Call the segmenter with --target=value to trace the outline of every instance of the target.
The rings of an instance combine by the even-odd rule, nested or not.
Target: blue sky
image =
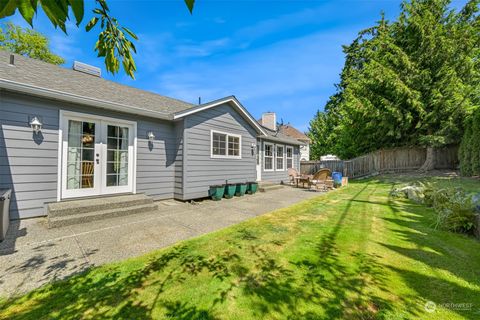
[[[108,0],[112,14],[139,36],[136,59],[138,69],[136,80],[132,80],[122,73],[112,77],[103,70],[103,77],[125,84],[194,103],[201,97],[203,102],[234,94],[257,119],[265,111],[275,111],[279,120],[291,123],[299,129],[305,131],[309,122],[318,109],[322,110],[327,99],[334,92],[344,60],[342,45],[349,44],[356,36],[357,32],[372,25],[379,19],[381,11],[385,12],[387,19],[395,19],[399,12],[400,1],[388,0],[366,1],[218,1],[198,0],[193,15],[189,14],[182,0],[156,1],[128,1]],[[97,58],[93,50],[98,29],[85,34],[84,25],[89,19],[93,2],[88,2],[85,19],[80,29],[70,23],[67,36],[52,27],[43,14],[39,14],[33,27],[50,37],[52,50],[66,59],[66,68],[76,60],[103,67],[103,61]],[[25,25],[17,15],[10,20]]]

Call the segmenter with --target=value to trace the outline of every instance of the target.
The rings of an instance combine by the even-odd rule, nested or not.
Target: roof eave
[[[289,140],[276,137],[268,136],[259,136],[258,138],[271,141],[280,142],[285,144],[296,145],[300,146],[301,145],[306,145],[306,144],[298,140]]]
[[[73,94],[26,84],[0,78],[0,89],[27,94],[40,97],[62,101],[86,105],[104,109],[113,110],[138,115],[166,120],[173,120],[173,116],[170,114],[153,111],[103,100],[85,97]]]

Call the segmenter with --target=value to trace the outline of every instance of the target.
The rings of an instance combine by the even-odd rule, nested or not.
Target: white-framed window
[[[273,171],[274,169],[274,145],[270,143],[266,143],[265,141],[264,146],[264,162],[263,160],[264,166],[264,171]]]
[[[286,146],[286,165],[287,169],[292,168],[293,168],[293,147],[289,146]]]
[[[281,145],[276,145],[276,152],[275,157],[276,167],[276,171],[284,171],[285,169],[284,165],[285,159],[285,146]]]
[[[226,158],[241,159],[241,135],[232,134],[218,131],[211,130],[211,158]]]

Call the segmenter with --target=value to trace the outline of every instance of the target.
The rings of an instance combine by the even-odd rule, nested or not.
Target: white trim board
[[[210,129],[210,157],[213,159],[242,159],[242,136],[239,134],[234,134],[217,130],[212,129],[211,131]],[[213,135],[214,133],[223,134],[221,135],[226,135],[226,147],[225,145],[226,154],[224,155],[214,155],[213,152]],[[229,144],[228,140],[229,136],[239,138],[239,156],[232,156],[228,155],[228,144]]]
[[[292,168],[295,168],[294,157],[295,159],[294,152],[294,147],[292,146],[286,145],[285,148],[285,164],[287,171],[289,168],[287,163],[289,158],[290,159],[292,160]],[[291,151],[291,157],[288,157],[288,149],[292,150]]]
[[[275,144],[275,171],[277,171],[281,172],[286,170],[285,166],[286,148],[285,148],[286,146],[282,144]],[[279,158],[277,152],[277,148],[280,147],[283,149],[282,152],[282,169],[278,169],[277,164],[277,159]]]
[[[64,178],[64,162],[62,161],[65,156],[64,143],[64,132],[66,132],[67,125],[66,121],[70,118],[91,121],[101,122],[107,124],[122,124],[128,126],[131,130],[132,134],[130,140],[132,152],[129,158],[131,169],[131,173],[129,176],[128,188],[120,187],[116,190],[110,189],[108,193],[106,188],[113,188],[103,185],[97,186],[99,194],[85,194],[85,196],[91,196],[120,193],[136,193],[137,157],[137,122],[121,119],[90,114],[64,110],[60,110],[59,115],[59,143],[58,178],[57,187],[60,186],[57,191],[57,201],[69,198],[82,197],[81,192],[76,195],[65,195],[66,189]],[[101,152],[106,158],[106,145],[100,142]],[[103,176],[103,172],[100,172],[100,176]],[[99,183],[99,181],[95,181],[95,183]]]
[[[263,150],[262,154],[263,160],[263,171],[268,172],[274,172],[275,170],[275,144],[267,142],[263,142]],[[265,166],[266,161],[265,160],[265,146],[267,145],[272,146],[272,157],[271,155],[272,161],[272,169],[266,169]]]

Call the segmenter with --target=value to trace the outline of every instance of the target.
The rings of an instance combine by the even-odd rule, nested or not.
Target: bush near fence
[[[480,107],[466,120],[465,127],[464,135],[460,147],[460,167],[462,175],[469,176],[476,176],[480,175]]]
[[[328,168],[332,171],[342,172],[344,176],[351,178],[358,178],[376,174],[385,173],[405,172],[419,169],[426,160],[426,149],[421,147],[403,147],[405,148],[383,149],[350,160],[328,161],[311,161],[301,162],[301,174],[313,174],[321,168]],[[455,169],[458,165],[458,146],[448,146],[450,147],[435,149],[436,159],[435,169]]]

